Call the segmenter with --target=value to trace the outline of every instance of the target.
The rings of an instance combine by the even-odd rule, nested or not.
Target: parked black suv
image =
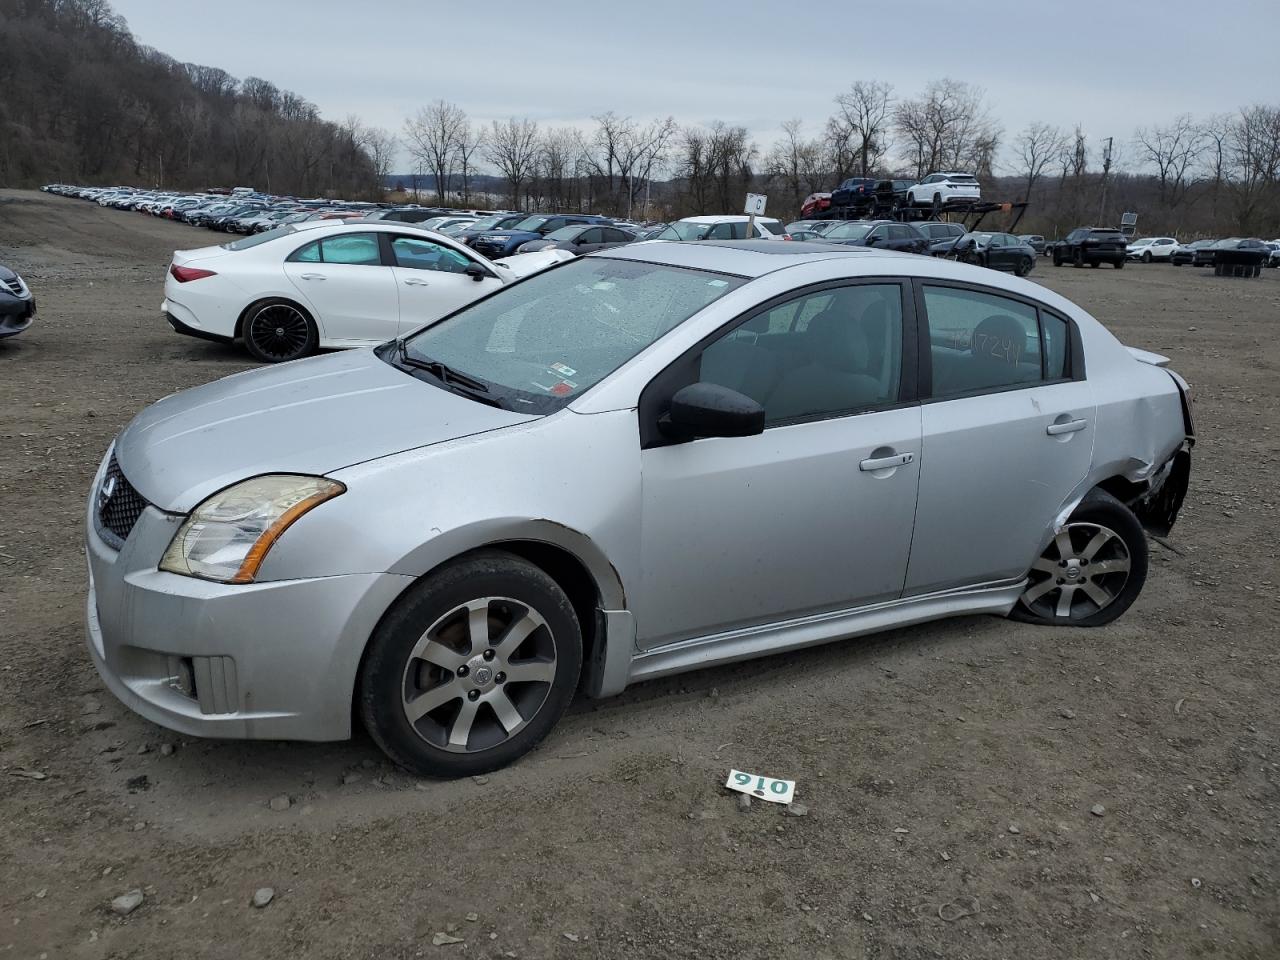
[[[1104,262],[1110,263],[1117,269],[1122,269],[1125,264],[1127,241],[1119,229],[1083,227],[1075,229],[1053,247],[1053,264],[1060,267],[1064,262],[1070,262],[1075,266],[1080,267],[1087,263],[1093,268]]]

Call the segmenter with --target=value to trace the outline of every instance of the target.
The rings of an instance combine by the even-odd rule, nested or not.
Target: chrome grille
[[[113,452],[98,492],[95,508],[99,523],[99,531],[108,542],[117,549],[121,547],[144,510],[149,504],[136,490],[125,477]]]
[[[0,286],[2,286],[14,295],[21,297],[26,295],[26,290],[21,280],[16,276],[11,279],[0,279]]]

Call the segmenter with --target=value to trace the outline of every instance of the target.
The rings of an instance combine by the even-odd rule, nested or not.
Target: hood
[[[0,281],[5,280],[11,280],[17,278],[16,272],[0,263]]]
[[[383,362],[369,350],[355,350],[249,371],[166,397],[141,412],[118,437],[115,450],[123,473],[147,500],[168,511],[185,513],[212,493],[242,479],[265,473],[282,472],[322,475],[353,464],[412,449],[522,423],[536,418],[481,404],[422,381]]]
[[[513,279],[520,279],[559,263],[577,258],[572,252],[557,248],[535,250],[528,253],[517,254],[491,263],[501,274]]]

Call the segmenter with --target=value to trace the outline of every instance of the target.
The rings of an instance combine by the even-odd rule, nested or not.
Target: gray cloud
[[[982,86],[1007,138],[1034,120],[1084,127],[1091,137],[1127,140],[1138,125],[1164,122],[1183,111],[1201,116],[1275,98],[1280,72],[1274,46],[1280,31],[1280,4],[1272,0],[1232,0],[1232,29],[1219,31],[1203,3],[1170,0],[1154,7],[1130,3],[1064,5],[1040,0],[918,0],[914,3],[744,0],[730,4],[652,0],[640,6],[564,0],[532,4],[498,0],[472,5],[380,0],[222,0],[213,8],[165,0],[114,0],[140,41],[179,59],[221,67],[237,77],[259,75],[316,103],[330,120],[357,113],[365,122],[398,132],[406,116],[436,97],[454,101],[480,122],[516,114],[553,126],[580,124],[606,109],[644,119],[670,115],[685,124],[722,120],[747,126],[766,149],[783,120],[800,116],[814,134],[830,112],[832,97],[856,78],[888,81],[899,95],[913,95],[927,80],[947,76]]]

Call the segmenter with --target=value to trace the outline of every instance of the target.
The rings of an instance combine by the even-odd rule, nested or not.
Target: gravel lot
[[[366,737],[331,745],[212,742],[182,739],[127,713],[101,685],[83,649],[82,509],[90,477],[109,440],[139,409],[165,394],[250,367],[240,351],[173,335],[158,313],[170,250],[215,242],[207,231],[31,192],[0,191],[0,261],[21,270],[38,297],[39,319],[25,335],[0,343],[0,877],[0,956],[69,958],[268,957],[731,957],[824,958],[1280,957],[1280,759],[1277,552],[1280,272],[1245,281],[1160,265],[1078,270],[1040,263],[1032,277],[1084,304],[1129,343],[1169,354],[1196,391],[1198,437],[1189,502],[1167,548],[1153,544],[1151,579],[1136,606],[1114,626],[1094,631],[1045,630],[988,617],[958,620],[639,686],[614,701],[578,704],[541,748],[513,769],[458,783],[416,782],[389,766]],[[797,780],[802,819],[758,802],[744,813],[721,787],[729,766]],[[112,899],[139,888],[145,899],[128,917],[112,912]],[[261,887],[275,890],[269,906],[250,905]]]

